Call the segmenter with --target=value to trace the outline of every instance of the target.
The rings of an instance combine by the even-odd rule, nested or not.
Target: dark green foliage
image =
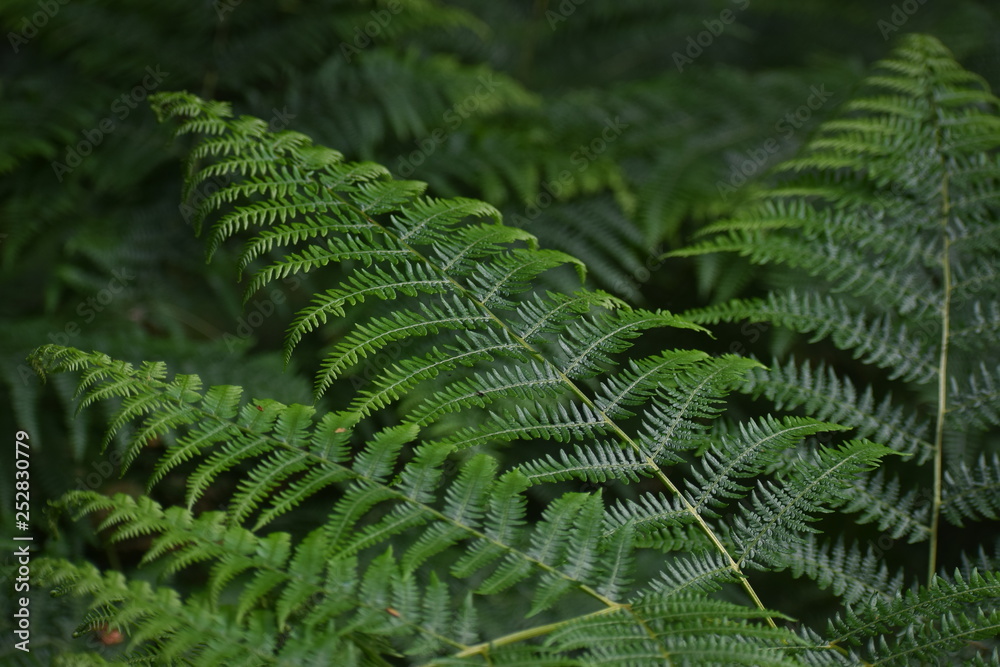
[[[228,185],[197,207],[197,218],[208,225],[209,253],[240,237],[252,293],[288,276],[333,280],[303,307],[286,333],[286,358],[335,318],[349,322],[318,366],[315,395],[335,392],[336,412],[246,395],[239,386],[204,386],[196,374],[170,374],[161,362],[133,365],[66,347],[44,346],[31,359],[42,374],[77,371],[82,405],[115,400],[108,436],[127,435],[126,464],[154,440],[166,443],[150,481],[186,469],[186,506],[166,507],[148,498],[74,491],[63,502],[77,514],[100,512],[116,540],[151,536],[144,563],[159,563],[161,577],[201,564],[208,568],[205,592],[188,594],[61,561],[45,560],[43,574],[60,592],[90,597],[87,626],[121,627],[130,640],[129,655],[141,662],[215,664],[232,658],[255,664],[309,664],[335,653],[340,665],[402,660],[423,664],[855,664],[862,658],[887,664],[942,660],[996,634],[997,575],[969,570],[909,592],[870,556],[817,544],[817,519],[857,500],[860,480],[895,450],[862,438],[824,445],[811,438],[845,428],[806,417],[760,418],[717,432],[723,399],[751,377],[767,382],[755,361],[680,350],[625,357],[651,329],[700,328],[668,312],[635,309],[611,295],[581,287],[565,295],[538,288],[540,274],[570,268],[583,277],[582,265],[568,255],[542,248],[525,231],[504,227],[494,207],[470,199],[428,199],[420,182],[394,180],[375,163],[354,163],[292,131],[271,132],[260,119],[232,117],[227,106],[174,92],[155,97],[157,114],[202,137],[188,162],[188,188],[222,176]],[[788,568],[853,603],[829,625],[793,632],[755,591],[755,572]],[[220,511],[193,510],[222,473],[243,471],[231,497]],[[324,506],[326,515],[307,530],[272,530],[307,508]],[[842,405],[830,413],[843,421],[866,406],[846,383],[838,385]],[[554,451],[520,463],[507,461],[504,452],[517,440]],[[991,484],[987,467],[962,471],[987,498]],[[602,492],[566,489],[570,480],[606,485]],[[377,361],[392,344],[407,351],[389,364]],[[353,389],[346,381],[367,365],[375,371]],[[965,496],[983,514],[994,511],[970,495]],[[868,427],[867,437],[893,434]]]
[[[33,561],[33,654],[0,648],[0,660],[24,664],[220,664],[234,658],[249,664],[838,664],[964,661],[986,665],[995,646],[997,478],[995,372],[988,364],[996,310],[980,288],[955,338],[948,418],[970,426],[937,447],[932,413],[935,363],[922,363],[920,341],[887,320],[856,338],[862,315],[842,293],[802,292],[831,313],[821,325],[906,381],[888,397],[884,381],[836,358],[762,365],[717,349],[692,319],[671,314],[694,304],[690,269],[698,266],[701,293],[730,294],[762,275],[717,254],[665,265],[659,256],[704,220],[755,210],[758,180],[852,94],[865,60],[884,56],[887,9],[863,2],[757,1],[680,72],[676,53],[734,2],[439,3],[432,0],[293,2],[183,1],[141,6],[120,0],[81,0],[63,4],[29,40],[5,52],[0,111],[0,202],[2,419],[32,432],[32,531],[46,560]],[[990,74],[996,18],[987,2],[924,4],[903,29],[935,31],[970,69]],[[945,450],[940,515],[952,523],[932,588],[921,588],[904,541],[925,542],[933,531],[923,472]],[[192,90],[158,98],[161,126],[142,100],[69,172],[68,154],[149,71],[170,73],[154,90]],[[748,417],[734,390],[770,397],[798,415]],[[14,0],[0,7],[9,42],[44,3]],[[792,129],[784,120],[821,87],[832,95]],[[857,195],[846,180],[829,182],[828,200],[849,208]],[[393,18],[362,46],[358,30],[386,11]],[[767,155],[742,186],[741,165],[767,144]],[[212,261],[206,268],[188,225],[201,227]],[[970,268],[970,286],[993,275],[988,260]],[[85,304],[111,287],[115,297],[94,315]],[[989,197],[993,181],[969,172],[979,194]],[[95,640],[121,629],[126,643],[104,647]],[[963,78],[946,52],[928,53]],[[5,503],[0,521],[11,535],[14,515]],[[69,595],[45,600],[42,581]],[[988,117],[989,97],[967,107]],[[960,153],[990,156],[987,143]],[[188,156],[182,186],[176,155]],[[882,537],[901,540],[887,555]]]

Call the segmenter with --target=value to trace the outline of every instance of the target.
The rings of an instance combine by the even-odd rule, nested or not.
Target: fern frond
[[[547,644],[556,646],[562,651],[584,651],[584,665],[629,664],[713,664],[721,660],[729,664],[764,665],[797,665],[793,659],[783,657],[779,647],[787,647],[789,643],[802,644],[797,638],[790,638],[788,632],[753,623],[761,614],[726,602],[681,595],[662,600],[649,596],[633,603],[629,610],[620,610],[600,616],[593,615],[563,626],[547,640]],[[644,620],[641,626],[622,622],[630,613]]]
[[[790,269],[783,282],[796,285],[775,290],[762,299],[747,299],[695,311],[691,317],[700,322],[751,320],[771,322],[850,352],[865,364],[887,370],[887,379],[908,384],[901,391],[922,397],[934,422],[926,428],[887,396],[876,409],[870,393],[859,397],[848,379],[787,366],[775,371],[773,382],[756,375],[753,391],[790,406],[820,407],[820,392],[830,392],[834,402],[819,410],[914,457],[915,464],[934,463],[926,518],[913,490],[901,495],[878,479],[871,491],[859,484],[850,508],[863,510],[862,521],[875,518],[896,537],[906,535],[912,540],[929,539],[929,581],[936,573],[942,518],[953,522],[996,514],[987,490],[968,505],[949,496],[963,492],[944,480],[968,479],[969,463],[981,454],[994,455],[987,433],[998,425],[995,301],[991,296],[996,285],[996,220],[1000,210],[1000,103],[981,78],[964,70],[940,42],[929,36],[909,35],[878,65],[858,95],[832,120],[823,124],[800,155],[775,169],[774,187],[761,189],[731,218],[707,227],[708,238],[680,255],[735,251],[757,264],[773,263]]]
[[[636,501],[631,499],[620,501],[609,508],[610,521],[608,530],[611,535],[621,530],[628,530],[634,532],[637,545],[666,552],[685,548],[698,550],[698,546],[704,547],[707,543],[702,541],[692,523],[692,518],[688,510],[678,500],[658,494],[642,494]]]
[[[668,599],[674,596],[684,596],[707,592],[714,592],[722,588],[723,583],[729,583],[735,581],[732,569],[717,554],[706,553],[696,556],[678,558],[667,563],[657,580],[652,581],[650,587],[659,597]]]
[[[525,364],[511,365],[497,364],[493,368],[482,372],[483,378],[474,373],[470,379],[453,383],[421,402],[407,417],[415,423],[424,425],[446,414],[472,406],[483,407],[502,397],[525,400],[541,400],[561,395],[565,380],[553,367],[531,360]]]
[[[802,540],[802,534],[818,531],[809,524],[816,520],[815,513],[828,512],[843,502],[839,492],[850,484],[858,474],[874,469],[881,458],[894,452],[885,447],[868,441],[851,441],[838,448],[832,447],[822,448],[800,464],[802,475],[785,480],[781,484],[773,482],[758,482],[757,488],[751,498],[751,505],[742,507],[734,522],[733,536],[740,562],[768,562],[789,550],[790,546]]]
[[[651,402],[644,412],[638,444],[651,459],[663,463],[677,462],[679,452],[694,449],[703,443],[707,429],[702,421],[718,416],[722,411],[722,398],[733,388],[739,385],[747,371],[758,366],[758,362],[733,355],[724,355],[717,358],[706,360],[698,370],[689,372],[680,371],[668,384],[658,386],[658,394],[667,400]]]
[[[574,479],[600,484],[612,479],[635,482],[642,477],[647,477],[652,475],[648,462],[633,450],[621,448],[611,443],[598,441],[590,444],[585,448],[576,445],[570,455],[564,449],[560,452],[558,460],[548,454],[544,459],[527,462],[521,468],[532,484],[544,483]]]
[[[812,342],[828,337],[840,348],[850,350],[866,363],[893,370],[890,377],[926,384],[934,379],[937,373],[936,359],[925,335],[913,336],[905,323],[897,321],[888,315],[872,317],[863,312],[854,312],[844,300],[809,292],[804,293],[791,289],[783,293],[773,293],[763,300],[739,301],[689,312],[687,316],[698,323],[712,323],[745,319],[758,322],[769,321],[801,333],[812,334]]]
[[[801,543],[795,543],[789,551],[779,558],[783,568],[788,568],[796,578],[804,575],[815,581],[821,589],[829,588],[848,605],[878,597],[886,601],[891,600],[902,587],[903,575],[901,571],[890,577],[889,567],[880,559],[882,552],[870,546],[863,552],[855,543],[848,549],[841,539],[834,543],[820,542],[814,534],[807,534]]]
[[[989,371],[984,364],[980,364],[978,370],[968,374],[966,387],[960,387],[956,378],[952,377],[951,397],[949,403],[949,416],[959,423],[983,430],[1000,425],[1000,366]]]
[[[875,596],[863,604],[849,609],[843,617],[838,616],[830,624],[827,634],[830,646],[843,645],[855,647],[870,663],[889,664],[909,664],[916,660],[934,663],[948,660],[969,641],[994,637],[1000,630],[1000,612],[994,604],[1000,594],[1000,581],[995,574],[972,572],[967,580],[957,574],[951,579],[936,578],[932,586],[906,592],[903,596],[887,601]]]
[[[875,523],[880,531],[886,531],[894,540],[905,536],[910,543],[931,539],[931,530],[929,520],[931,508],[929,491],[921,489],[911,489],[902,494],[900,480],[896,478],[886,481],[884,471],[880,470],[869,478],[856,480],[855,484],[845,492],[848,501],[841,511],[848,512],[859,512],[858,523]]]
[[[528,248],[497,244],[488,226],[459,225],[467,216],[492,215],[491,209],[467,201],[419,200],[417,185],[376,178],[362,179],[334,156],[316,169],[322,192],[288,187],[282,200],[231,204],[237,215],[222,213],[215,236],[222,239],[250,226],[289,225],[286,213],[317,198],[343,202],[326,213],[357,220],[362,231],[349,243],[327,244],[325,255],[289,255],[256,274],[254,288],[299,269],[310,269],[334,259],[373,261],[373,266],[348,271],[340,287],[330,290],[299,315],[288,337],[288,351],[330,316],[342,316],[344,306],[361,303],[369,296],[382,300],[401,296],[430,304],[438,293],[463,302],[463,317],[475,318],[484,328],[470,331],[456,317],[423,331],[434,335],[435,343],[421,356],[407,356],[376,372],[371,382],[356,395],[349,409],[363,418],[396,402],[420,386],[433,385],[443,374],[470,368],[467,378],[487,379],[476,368],[503,359],[521,363],[540,362],[561,379],[564,399],[557,407],[536,409],[518,405],[494,413],[483,425],[460,430],[439,442],[457,449],[512,439],[553,439],[559,442],[612,435],[631,453],[601,472],[592,466],[610,461],[590,458],[591,478],[638,475],[640,461],[646,464],[642,474],[652,474],[676,492],[655,461],[668,459],[666,442],[658,433],[656,443],[635,442],[577,383],[599,375],[646,330],[659,327],[700,328],[668,313],[632,310],[600,294],[578,301],[529,294],[529,286],[542,272],[565,266],[575,267],[583,278],[581,263],[565,254],[535,248],[531,239],[522,235],[504,239],[527,242]],[[656,376],[648,375],[629,394],[656,396],[650,418],[651,429],[669,421],[667,439],[679,435],[672,447],[684,447],[683,434],[701,430],[692,420],[718,413],[714,405],[731,387],[731,378],[745,369],[745,363],[726,358],[705,375],[699,368],[662,394],[655,390]],[[368,319],[338,356],[326,360],[315,384],[319,395],[356,359],[376,353],[409,325],[417,326],[417,316],[404,320]],[[306,148],[293,141],[286,152],[278,136],[267,138],[269,160],[254,166],[263,173],[279,168],[302,169],[305,161],[296,154]],[[489,384],[474,385],[477,401],[461,388],[435,396],[421,414],[451,409],[456,400],[485,407],[497,394]],[[389,517],[371,529],[394,533],[421,524],[426,518],[414,508]],[[509,585],[527,574],[527,564],[508,558],[508,564],[492,575]],[[258,140],[257,127],[231,125],[237,142]],[[680,401],[680,409],[665,409],[664,400],[681,395],[688,386],[697,387]],[[410,313],[445,313],[433,305],[426,309],[410,308]],[[599,305],[614,307],[596,314],[579,307]],[[709,525],[696,516],[702,530],[711,534]],[[357,253],[363,248],[376,250],[363,258]],[[712,538],[716,548],[725,550],[719,539]],[[615,401],[636,400],[623,394]],[[544,475],[545,468],[529,468]]]
[[[945,472],[942,511],[956,526],[963,526],[963,520],[1000,519],[1000,455],[994,454],[989,458],[982,456],[973,466],[963,462]]]
[[[933,445],[930,439],[930,424],[913,413],[907,414],[902,406],[894,405],[891,396],[886,396],[876,404],[874,392],[870,386],[860,393],[849,378],[841,377],[830,367],[821,363],[814,368],[809,362],[797,363],[793,358],[783,365],[775,359],[768,369],[753,369],[746,375],[746,383],[741,389],[754,397],[765,396],[780,410],[801,408],[816,419],[849,425],[855,428],[857,437],[871,439],[905,454],[916,454],[918,463],[925,463],[933,453]]]
[[[634,415],[626,406],[642,405],[655,394],[657,388],[675,383],[675,378],[694,371],[694,362],[704,361],[708,356],[698,351],[676,350],[636,361],[630,361],[629,367],[618,375],[610,377],[600,385],[596,406],[611,418],[628,417]]]
[[[770,418],[757,423],[741,424],[739,437],[724,437],[718,448],[703,453],[701,469],[692,470],[692,478],[687,480],[689,501],[701,514],[716,515],[715,510],[728,504],[730,500],[745,496],[753,488],[739,484],[736,480],[758,477],[767,468],[777,463],[782,453],[808,436],[822,432],[842,430],[839,425],[820,422],[810,419],[789,417],[781,422]]]

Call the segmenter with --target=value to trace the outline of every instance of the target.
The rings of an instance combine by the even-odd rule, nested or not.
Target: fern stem
[[[454,657],[465,658],[488,653],[491,648],[512,644],[548,634],[566,625],[567,621],[532,627],[502,636],[489,641],[471,646],[455,654]],[[617,608],[605,608],[581,618],[585,618],[602,615],[617,611]]]
[[[569,624],[585,619],[594,618],[625,610],[635,616],[637,616],[629,604],[615,604],[615,606],[602,609],[592,613],[555,623],[532,627],[502,636],[492,640],[468,647],[462,651],[455,654],[455,658],[465,658],[479,655],[488,656],[489,651],[493,648],[516,643],[537,637],[549,634]],[[651,638],[655,639],[655,634],[642,619],[636,617],[639,623]],[[665,651],[661,650],[661,655],[670,665],[670,655]]]
[[[944,170],[942,182],[942,232],[943,236],[942,265],[942,284],[943,290],[941,343],[938,370],[938,394],[934,444],[934,472],[927,586],[933,585],[937,567],[937,557],[942,499],[943,473],[943,443],[944,429],[947,410],[947,373],[950,331],[951,274],[950,261],[950,240],[948,236],[948,222],[950,214],[949,179],[947,170]]]
[[[742,587],[760,611],[767,611],[761,600],[747,578],[742,572],[740,565],[736,562],[711,528],[704,520],[698,511],[671,481],[659,470],[659,466],[653,461],[647,457],[647,461],[656,466],[657,476],[682,502],[687,510],[695,519],[699,526],[720,553],[727,559],[729,568],[736,574]],[[768,614],[765,619],[770,627],[777,628],[776,622]]]
[[[950,332],[951,278],[950,255],[950,242],[948,228],[951,206],[949,187],[950,183],[948,167],[943,150],[942,128],[939,122],[935,126],[934,138],[936,150],[942,170],[941,203],[942,265],[942,284],[943,296],[941,308],[941,333],[940,354],[938,366],[938,394],[934,444],[934,470],[927,585],[932,587],[936,574],[941,508],[942,502],[944,430],[947,408],[947,374]],[[934,118],[940,118],[934,96],[929,96],[929,103],[934,112]]]
[[[679,498],[684,505],[686,510],[693,516],[701,529],[717,549],[728,560],[728,566],[736,575],[743,589],[761,611],[766,611],[765,607],[748,580],[743,574],[739,563],[735,561],[707,523],[698,511],[665,474],[651,457],[643,454],[644,459],[653,469],[657,477],[669,490]],[[642,454],[638,445],[622,432],[622,435],[636,451]],[[766,619],[771,628],[778,627],[769,614]],[[598,411],[602,418],[611,421],[602,411]],[[707,378],[702,382],[708,382]]]

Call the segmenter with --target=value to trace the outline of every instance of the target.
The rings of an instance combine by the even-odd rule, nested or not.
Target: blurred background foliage
[[[284,325],[308,292],[297,281],[242,302],[234,286],[236,257],[226,250],[208,265],[181,190],[183,144],[156,123],[144,98],[155,90],[189,90],[336,148],[350,160],[378,160],[400,177],[428,181],[431,195],[479,197],[502,208],[508,223],[526,227],[546,244],[586,260],[593,284],[636,303],[679,312],[738,294],[752,297],[775,279],[731,257],[660,261],[661,254],[688,242],[699,227],[730,212],[770,165],[795,153],[814,127],[850,97],[867,65],[888,53],[893,38],[905,32],[926,32],[941,39],[966,67],[1000,88],[1000,10],[992,0],[907,1],[836,0],[477,0],[300,1],[184,0],[156,4],[122,0],[5,0],[0,7],[5,42],[0,48],[0,410],[5,437],[26,429],[33,439],[32,514],[37,550],[126,569],[135,565],[142,544],[106,544],[89,526],[46,515],[45,503],[73,487],[141,493],[142,461],[123,479],[107,465],[119,442],[102,453],[102,425],[94,414],[76,419],[69,376],[42,385],[24,360],[31,348],[50,342],[103,351],[117,358],[166,360],[174,372],[198,372],[207,384],[241,384],[250,394],[310,403],[310,368],[284,367],[279,352]],[[46,664],[69,643],[70,612],[36,594],[32,612],[52,620],[35,624],[30,664]],[[769,356],[769,345],[793,346],[794,339],[771,340],[762,327],[717,332],[717,341],[664,340],[664,348],[688,345]],[[298,362],[317,358],[340,331],[334,322]],[[184,479],[167,480],[154,491],[167,503],[179,497]],[[12,503],[0,503],[1,534],[15,534]],[[12,475],[0,476],[0,497],[12,498]],[[2,470],[12,469],[8,447]],[[212,194],[195,191],[186,202]]]

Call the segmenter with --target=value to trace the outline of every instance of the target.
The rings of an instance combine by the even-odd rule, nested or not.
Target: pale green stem
[[[948,175],[945,171],[942,188],[942,231],[943,235],[942,276],[943,299],[941,316],[942,322],[940,353],[938,368],[938,395],[934,445],[934,471],[928,573],[927,585],[932,585],[937,569],[937,557],[942,499],[943,473],[943,447],[944,431],[947,408],[947,372],[950,330],[951,276],[950,261],[950,244],[947,227],[950,211]]]
[[[486,642],[471,646],[455,654],[456,658],[463,658],[481,654],[486,655],[493,648],[516,643],[548,634],[566,625],[570,620],[550,624],[537,626],[508,634]],[[626,607],[626,605],[617,605],[613,607],[605,608],[587,615],[570,619],[574,622],[587,618],[592,618],[616,612]]]

